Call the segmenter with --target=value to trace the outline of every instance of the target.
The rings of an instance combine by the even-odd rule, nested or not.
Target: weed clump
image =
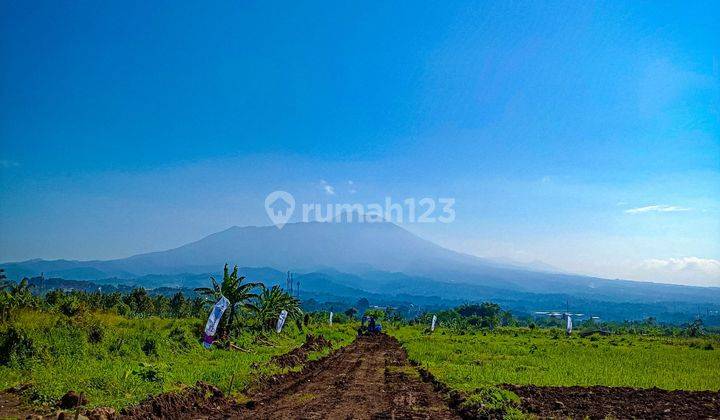
[[[103,327],[100,323],[94,322],[96,323],[92,323],[86,327],[87,338],[89,343],[96,344],[102,342],[105,334],[105,331]]]
[[[138,376],[142,379],[147,382],[154,382],[161,383],[163,380],[163,376],[160,366],[148,363],[140,363],[138,367],[132,372]]]
[[[178,349],[183,350],[187,350],[191,348],[198,340],[186,329],[178,325],[172,327],[169,333],[169,338],[176,344]]]
[[[510,391],[495,387],[479,388],[469,394],[460,405],[459,408],[463,414],[470,418],[503,418],[510,414],[519,413],[520,399],[517,395]]]
[[[146,356],[151,357],[158,357],[158,344],[156,339],[151,337],[146,337],[142,345],[141,349]]]

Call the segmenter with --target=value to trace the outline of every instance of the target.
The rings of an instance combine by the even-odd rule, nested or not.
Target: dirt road
[[[361,337],[349,345],[320,360],[308,363],[303,370],[278,377],[255,392],[251,391],[251,402],[242,406],[229,401],[219,394],[216,399],[206,397],[213,392],[207,389],[183,394],[164,394],[126,411],[131,417],[142,418],[154,417],[179,418],[304,419],[456,419],[457,417],[430,385],[422,381],[414,368],[409,365],[406,354],[396,339],[383,334],[375,337]]]
[[[296,418],[313,419],[325,418],[342,419],[375,419],[380,418],[421,419],[430,418],[437,419],[456,418],[441,398],[432,389],[430,385],[421,381],[417,373],[408,363],[406,355],[397,340],[384,334],[374,337],[360,337],[353,344],[341,349],[319,363],[310,366],[297,375],[291,375],[253,397],[256,402],[255,409],[240,413],[240,417],[284,419]]]

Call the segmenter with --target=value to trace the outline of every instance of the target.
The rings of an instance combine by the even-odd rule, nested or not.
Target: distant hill
[[[219,275],[225,262],[241,266],[249,279],[283,285],[287,269],[296,272],[304,290],[336,296],[354,297],[370,293],[380,296],[409,296],[469,301],[482,300],[533,302],[531,296],[562,296],[551,302],[559,302],[571,297],[577,300],[647,304],[674,302],[700,304],[720,302],[720,288],[706,288],[603,279],[562,273],[539,262],[531,263],[533,269],[507,261],[494,261],[452,251],[419,237],[392,223],[295,223],[286,225],[280,230],[273,226],[255,227],[233,227],[174,249],[137,255],[127,258],[103,261],[34,260],[2,264],[10,278],[41,275],[79,280],[91,280],[101,284],[126,284],[150,287],[195,287],[207,284],[210,274]],[[547,301],[538,302],[535,309],[546,309]]]
[[[300,271],[330,268],[351,272],[374,270],[400,272],[468,267],[491,267],[497,269],[523,269],[522,264],[510,262],[498,262],[452,251],[423,239],[392,223],[314,223],[288,223],[281,231],[274,226],[252,227],[233,227],[174,249],[137,255],[128,258],[104,261],[33,260],[3,264],[10,274],[40,274],[64,276],[90,280],[106,277],[131,278],[149,274],[166,274],[197,273],[213,271],[227,262],[249,267],[267,267],[284,268]]]

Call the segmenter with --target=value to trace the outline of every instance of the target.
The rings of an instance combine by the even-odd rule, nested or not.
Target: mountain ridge
[[[543,293],[552,292],[582,294],[619,294],[615,289],[641,290],[640,295],[651,289],[657,291],[653,296],[666,297],[668,289],[673,293],[694,295],[691,286],[684,286],[624,280],[613,280],[566,273],[530,269],[450,250],[420,237],[393,223],[310,222],[306,223],[291,223],[278,230],[275,226],[234,226],[172,249],[150,252],[112,260],[90,260],[86,261],[33,259],[21,262],[1,264],[10,277],[45,275],[82,280],[99,280],[105,278],[140,279],[146,276],[175,276],[185,274],[217,273],[225,263],[246,267],[266,267],[282,273],[288,270],[307,273],[333,271],[358,275],[364,279],[375,277],[389,279],[393,276],[404,275],[407,282],[417,282],[423,279],[449,285],[458,284],[520,292]]]

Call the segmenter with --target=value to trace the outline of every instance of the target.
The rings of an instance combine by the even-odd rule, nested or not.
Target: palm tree
[[[243,283],[245,276],[238,276],[238,267],[234,266],[232,273],[229,272],[228,265],[225,264],[222,283],[219,284],[214,277],[210,277],[213,287],[211,288],[196,288],[195,291],[216,301],[222,296],[228,299],[229,303],[229,312],[227,318],[223,317],[224,322],[221,322],[219,331],[228,331],[230,327],[235,320],[236,314],[236,307],[242,307],[255,312],[257,308],[250,301],[259,296],[251,291],[258,287],[263,287],[262,283],[249,282]]]
[[[302,316],[303,313],[301,308],[299,299],[292,296],[276,285],[269,289],[263,286],[260,294],[257,299],[255,312],[260,323],[264,329],[274,328],[274,324],[280,312],[285,309],[288,313],[288,318],[296,319]]]

